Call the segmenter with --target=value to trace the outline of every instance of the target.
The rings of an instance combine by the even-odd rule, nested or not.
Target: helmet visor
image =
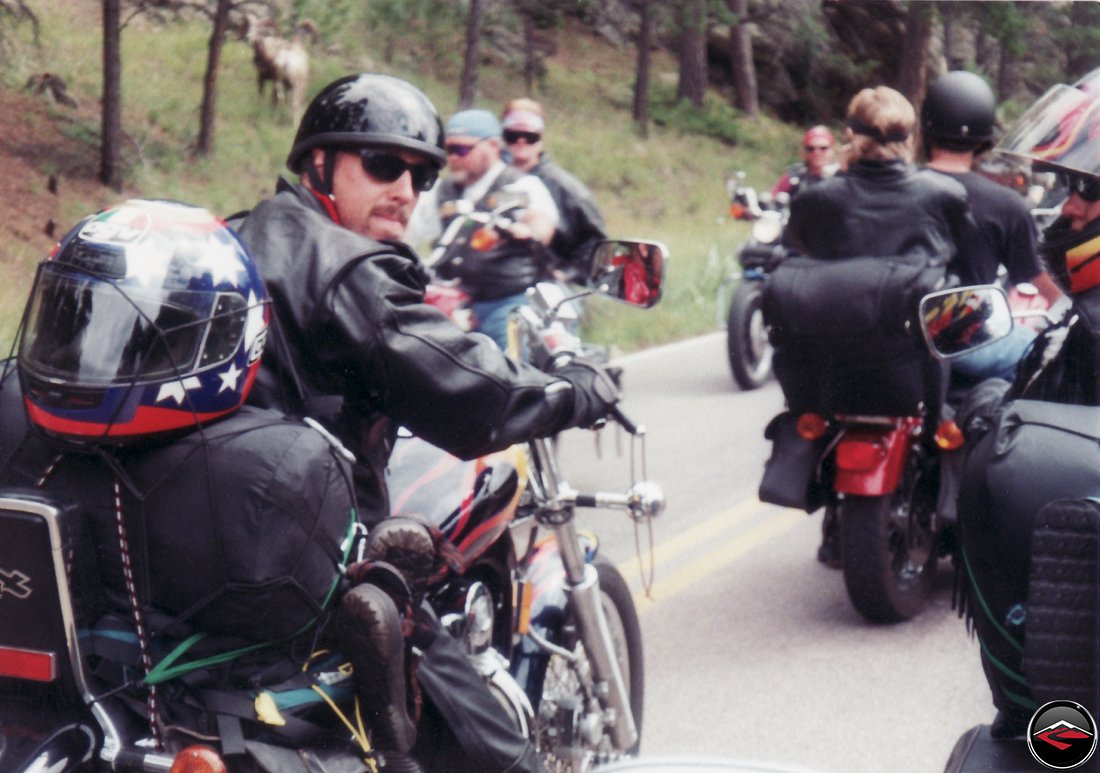
[[[179,291],[159,295],[121,287],[91,276],[71,273],[47,262],[40,269],[32,295],[19,355],[22,366],[38,377],[75,385],[93,387],[176,377],[224,362],[237,350],[244,329],[245,301],[239,295],[209,292]]]
[[[1081,89],[1063,85],[1053,87],[1026,112],[999,144],[998,149],[1008,154],[1027,157],[1032,160],[1090,174],[1100,174],[1100,146],[1096,141],[1100,135],[1100,100]]]

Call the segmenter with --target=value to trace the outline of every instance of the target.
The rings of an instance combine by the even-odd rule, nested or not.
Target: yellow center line
[[[705,552],[693,556],[690,562],[672,572],[660,572],[656,576],[651,599],[642,591],[634,592],[633,597],[639,615],[711,576],[720,568],[737,560],[763,544],[785,533],[806,519],[801,511],[778,509],[774,515],[749,531],[715,545]]]
[[[733,507],[689,529],[680,532],[674,537],[665,540],[654,546],[652,556],[643,541],[643,567],[656,566],[715,538],[722,533],[731,530],[749,517],[771,507],[757,500],[744,500]],[[616,568],[627,578],[638,575],[638,557],[634,556],[617,564]]]

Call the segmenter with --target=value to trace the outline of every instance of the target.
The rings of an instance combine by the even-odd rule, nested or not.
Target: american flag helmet
[[[18,353],[18,367],[28,416],[33,423],[51,435],[87,443],[125,441],[185,430],[234,412],[245,402],[257,374],[270,316],[267,294],[247,249],[225,222],[201,208],[170,201],[130,200],[80,221],[40,265],[24,315]]]

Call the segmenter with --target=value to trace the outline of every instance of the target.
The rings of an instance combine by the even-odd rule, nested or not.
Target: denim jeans
[[[507,350],[507,330],[508,316],[512,308],[528,304],[524,293],[513,295],[488,301],[472,301],[471,306],[475,320],[476,330],[492,338],[502,350]]]
[[[1036,336],[1036,332],[1026,326],[1015,325],[1009,335],[1002,339],[952,360],[951,365],[952,371],[974,382],[996,377],[1012,381],[1015,375],[1017,364]]]

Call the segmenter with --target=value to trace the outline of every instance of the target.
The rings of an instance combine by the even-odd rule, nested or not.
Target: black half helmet
[[[379,146],[403,148],[423,153],[440,168],[445,164],[444,135],[441,119],[433,104],[420,90],[403,80],[383,74],[360,74],[344,77],[326,86],[311,102],[304,114],[287,160],[288,167],[295,173],[303,172],[302,158],[313,148],[326,146],[348,148]]]
[[[993,142],[996,113],[996,102],[993,92],[985,80],[976,74],[961,69],[944,74],[931,84],[923,102],[921,112],[921,124],[923,135],[939,140],[966,145],[985,145]]]

